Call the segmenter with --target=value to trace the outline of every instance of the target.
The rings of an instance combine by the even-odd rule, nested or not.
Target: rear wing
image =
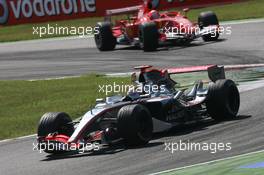
[[[185,73],[200,72],[207,71],[208,73],[208,77],[209,77],[211,81],[215,82],[220,79],[225,79],[225,71],[224,66],[210,65],[206,65],[204,66],[192,66],[188,67],[172,68],[166,69],[168,72],[168,74],[176,74]]]
[[[182,67],[170,68],[166,69],[168,72],[168,74],[173,74],[188,73],[196,72],[207,71],[208,69],[209,68],[217,65],[204,65],[202,66],[192,66]]]
[[[135,6],[123,8],[116,9],[106,10],[106,14],[104,20],[107,21],[111,21],[111,16],[115,15],[128,14],[132,14],[139,11],[139,9],[143,6],[139,5],[137,6]]]
[[[123,8],[116,9],[106,10],[106,16],[117,15],[124,14],[128,14],[137,12],[142,6],[140,5],[136,6],[135,6]]]
[[[203,72],[207,71],[208,72],[208,76],[211,81],[215,82],[220,79],[224,79],[226,78],[225,74],[225,70],[235,70],[251,68],[264,67],[264,64],[254,64],[236,65],[229,65],[221,66],[210,64],[212,65],[195,66],[179,67],[173,68],[161,69],[160,71],[167,74],[168,75],[175,74],[188,73],[199,72]],[[149,65],[141,65],[143,66],[138,66],[134,68],[140,70],[140,72],[145,72],[146,69],[150,69],[153,67]]]
[[[170,74],[178,74],[185,73],[200,72],[207,71],[208,73],[209,78],[214,82],[219,79],[225,79],[225,70],[235,70],[253,68],[264,67],[264,64],[244,64],[246,65],[240,64],[242,65],[227,65],[223,66],[213,65],[195,66],[184,67],[174,68],[163,69],[163,71],[167,71],[169,75]]]

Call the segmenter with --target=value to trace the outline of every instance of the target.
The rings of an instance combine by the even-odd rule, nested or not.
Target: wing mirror
[[[183,11],[184,12],[186,13],[190,11],[190,8],[184,8]]]
[[[190,9],[191,8],[185,8],[183,9],[184,15],[185,17],[187,14],[188,11],[189,13]]]
[[[137,84],[137,76],[135,72],[131,74],[131,82],[133,85]]]

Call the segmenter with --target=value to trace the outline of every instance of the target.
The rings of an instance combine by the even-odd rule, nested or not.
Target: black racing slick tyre
[[[118,117],[117,128],[118,132],[128,146],[138,146],[147,144],[151,139],[152,138],[153,126],[152,118],[148,109],[142,105],[138,104],[134,104],[136,105],[131,105],[125,106],[120,109],[118,113]]]
[[[207,27],[211,25],[219,25],[219,22],[217,17],[215,13],[210,11],[206,12],[204,12],[200,13],[200,14],[198,18],[198,22],[200,29],[204,29],[202,28]],[[202,36],[202,37],[204,41],[216,41],[219,37],[219,33],[220,32],[216,31],[213,33],[207,34]]]
[[[147,22],[149,23],[144,23],[139,26],[139,34],[140,46],[143,50],[148,52],[149,51],[155,51],[158,47],[159,35],[157,27],[155,22]]]
[[[96,28],[98,29],[97,33],[94,34],[94,37],[97,48],[101,51],[110,51],[115,49],[116,45],[116,39],[113,35],[112,30],[112,26],[110,22],[99,22],[98,24],[97,22]]]
[[[71,136],[74,131],[74,127],[72,123],[71,124],[72,120],[67,113],[59,112],[48,112],[50,113],[45,113],[41,118],[38,127],[38,132],[37,130],[38,137],[45,137],[49,134],[51,133],[55,133],[62,134],[67,136]]]
[[[214,83],[209,84],[208,94],[206,102],[206,105],[208,113],[212,118],[219,121],[228,119],[232,119],[236,118],[240,105],[240,95],[237,87],[235,83],[231,80],[225,79],[221,79],[223,80],[218,80]]]

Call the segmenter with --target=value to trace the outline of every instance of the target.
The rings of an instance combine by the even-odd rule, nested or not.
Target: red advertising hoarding
[[[142,4],[142,0],[0,0],[0,25],[13,25],[27,23],[45,22],[50,21],[63,20],[79,18],[97,16],[104,16],[107,9],[113,9],[137,5]],[[225,3],[237,1],[238,0],[153,0],[153,5],[158,7],[160,9],[166,9],[174,7],[190,7],[205,6],[210,4],[219,3]]]

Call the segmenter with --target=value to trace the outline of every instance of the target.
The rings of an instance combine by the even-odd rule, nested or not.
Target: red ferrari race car
[[[219,37],[219,22],[216,14],[210,11],[201,13],[198,18],[198,23],[191,22],[185,15],[180,12],[159,12],[153,8],[153,4],[149,1],[144,1],[143,5],[111,10],[107,10],[105,20],[104,22],[98,22],[96,26],[98,30],[94,37],[97,48],[101,51],[107,51],[114,50],[117,44],[122,45],[137,46],[141,48],[145,51],[154,51],[163,43],[175,44],[180,42],[184,44],[188,44],[196,38],[202,37],[204,41],[216,41]],[[112,22],[111,17],[112,15],[128,14],[128,18],[124,20],[116,20],[114,25]],[[189,9],[184,9],[185,14]]]

